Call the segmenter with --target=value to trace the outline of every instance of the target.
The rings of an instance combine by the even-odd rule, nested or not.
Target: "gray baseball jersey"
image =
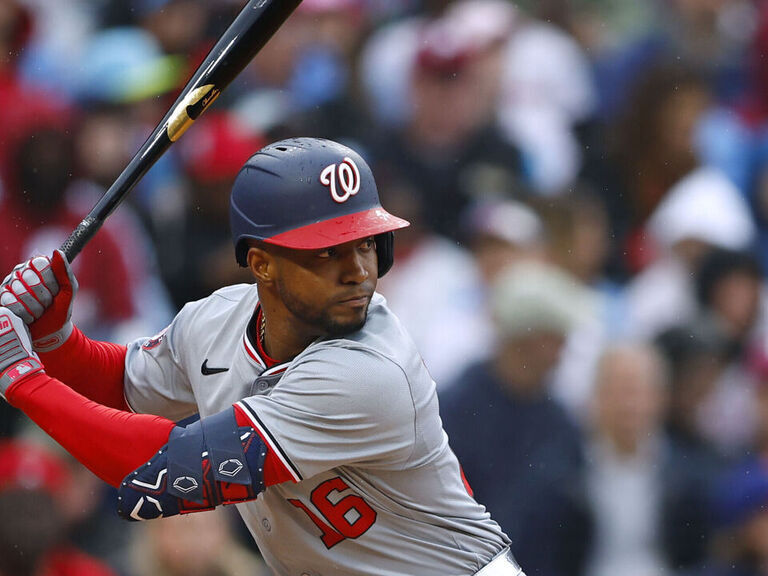
[[[379,294],[374,295],[364,328],[341,338],[317,340],[289,362],[268,369],[247,336],[247,326],[258,304],[256,285],[236,285],[218,291],[206,299],[187,304],[161,336],[130,343],[126,360],[125,397],[133,410],[179,420],[198,412],[204,418],[238,403],[294,480],[269,487],[253,501],[236,505],[269,565],[277,575],[347,576],[372,575],[472,575],[510,543],[499,527],[467,492],[457,460],[449,446],[439,416],[435,386],[411,340]]]

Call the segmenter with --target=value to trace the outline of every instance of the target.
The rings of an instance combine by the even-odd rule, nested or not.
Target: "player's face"
[[[285,308],[298,320],[309,328],[328,335],[338,336],[358,330],[364,325],[369,304],[376,287],[378,268],[377,256],[373,237],[368,237],[321,250],[285,250],[278,259],[279,273],[275,285],[279,296]]]

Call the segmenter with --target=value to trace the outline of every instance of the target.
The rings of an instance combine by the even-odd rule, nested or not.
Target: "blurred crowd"
[[[73,319],[90,337],[121,343],[162,329],[182,305],[227,284],[251,281],[236,264],[228,230],[228,189],[241,164],[264,143],[291,136],[329,137],[358,149],[373,167],[384,206],[413,224],[397,234],[395,266],[378,287],[413,336],[437,385],[444,425],[475,494],[508,534],[528,576],[754,576],[768,570],[768,1],[752,0],[307,0],[217,102],[149,172],[73,264],[80,286]],[[59,246],[120,173],[245,1],[241,0],[0,0],[0,271]],[[226,510],[139,526],[119,523],[114,514],[114,494],[40,436],[21,415],[1,403],[0,407],[0,576],[267,575],[243,528]]]

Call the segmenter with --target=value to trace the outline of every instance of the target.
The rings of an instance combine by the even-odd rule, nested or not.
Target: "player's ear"
[[[275,264],[273,256],[270,253],[257,243],[251,243],[246,258],[250,270],[258,284],[268,284],[274,281]]]

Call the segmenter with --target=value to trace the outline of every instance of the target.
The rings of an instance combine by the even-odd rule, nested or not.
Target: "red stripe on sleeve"
[[[124,398],[123,382],[125,369],[126,346],[90,340],[76,326],[73,332],[63,345],[52,351],[40,354],[40,358],[48,374],[63,382],[85,397],[105,406],[122,410],[130,410]]]
[[[100,478],[115,487],[119,486],[124,477],[151,459],[157,451],[167,443],[171,431],[175,426],[172,421],[157,416],[131,413],[104,406],[86,398],[42,371],[22,381],[8,391],[8,401],[21,410],[77,459]]]
[[[278,484],[288,481],[294,481],[293,476],[280,460],[275,452],[269,448],[264,465],[264,482],[266,486]],[[261,433],[258,429],[254,427],[251,421],[244,411],[238,406],[234,404],[236,419],[238,426],[251,427],[257,432],[267,447],[270,448],[271,444]]]

